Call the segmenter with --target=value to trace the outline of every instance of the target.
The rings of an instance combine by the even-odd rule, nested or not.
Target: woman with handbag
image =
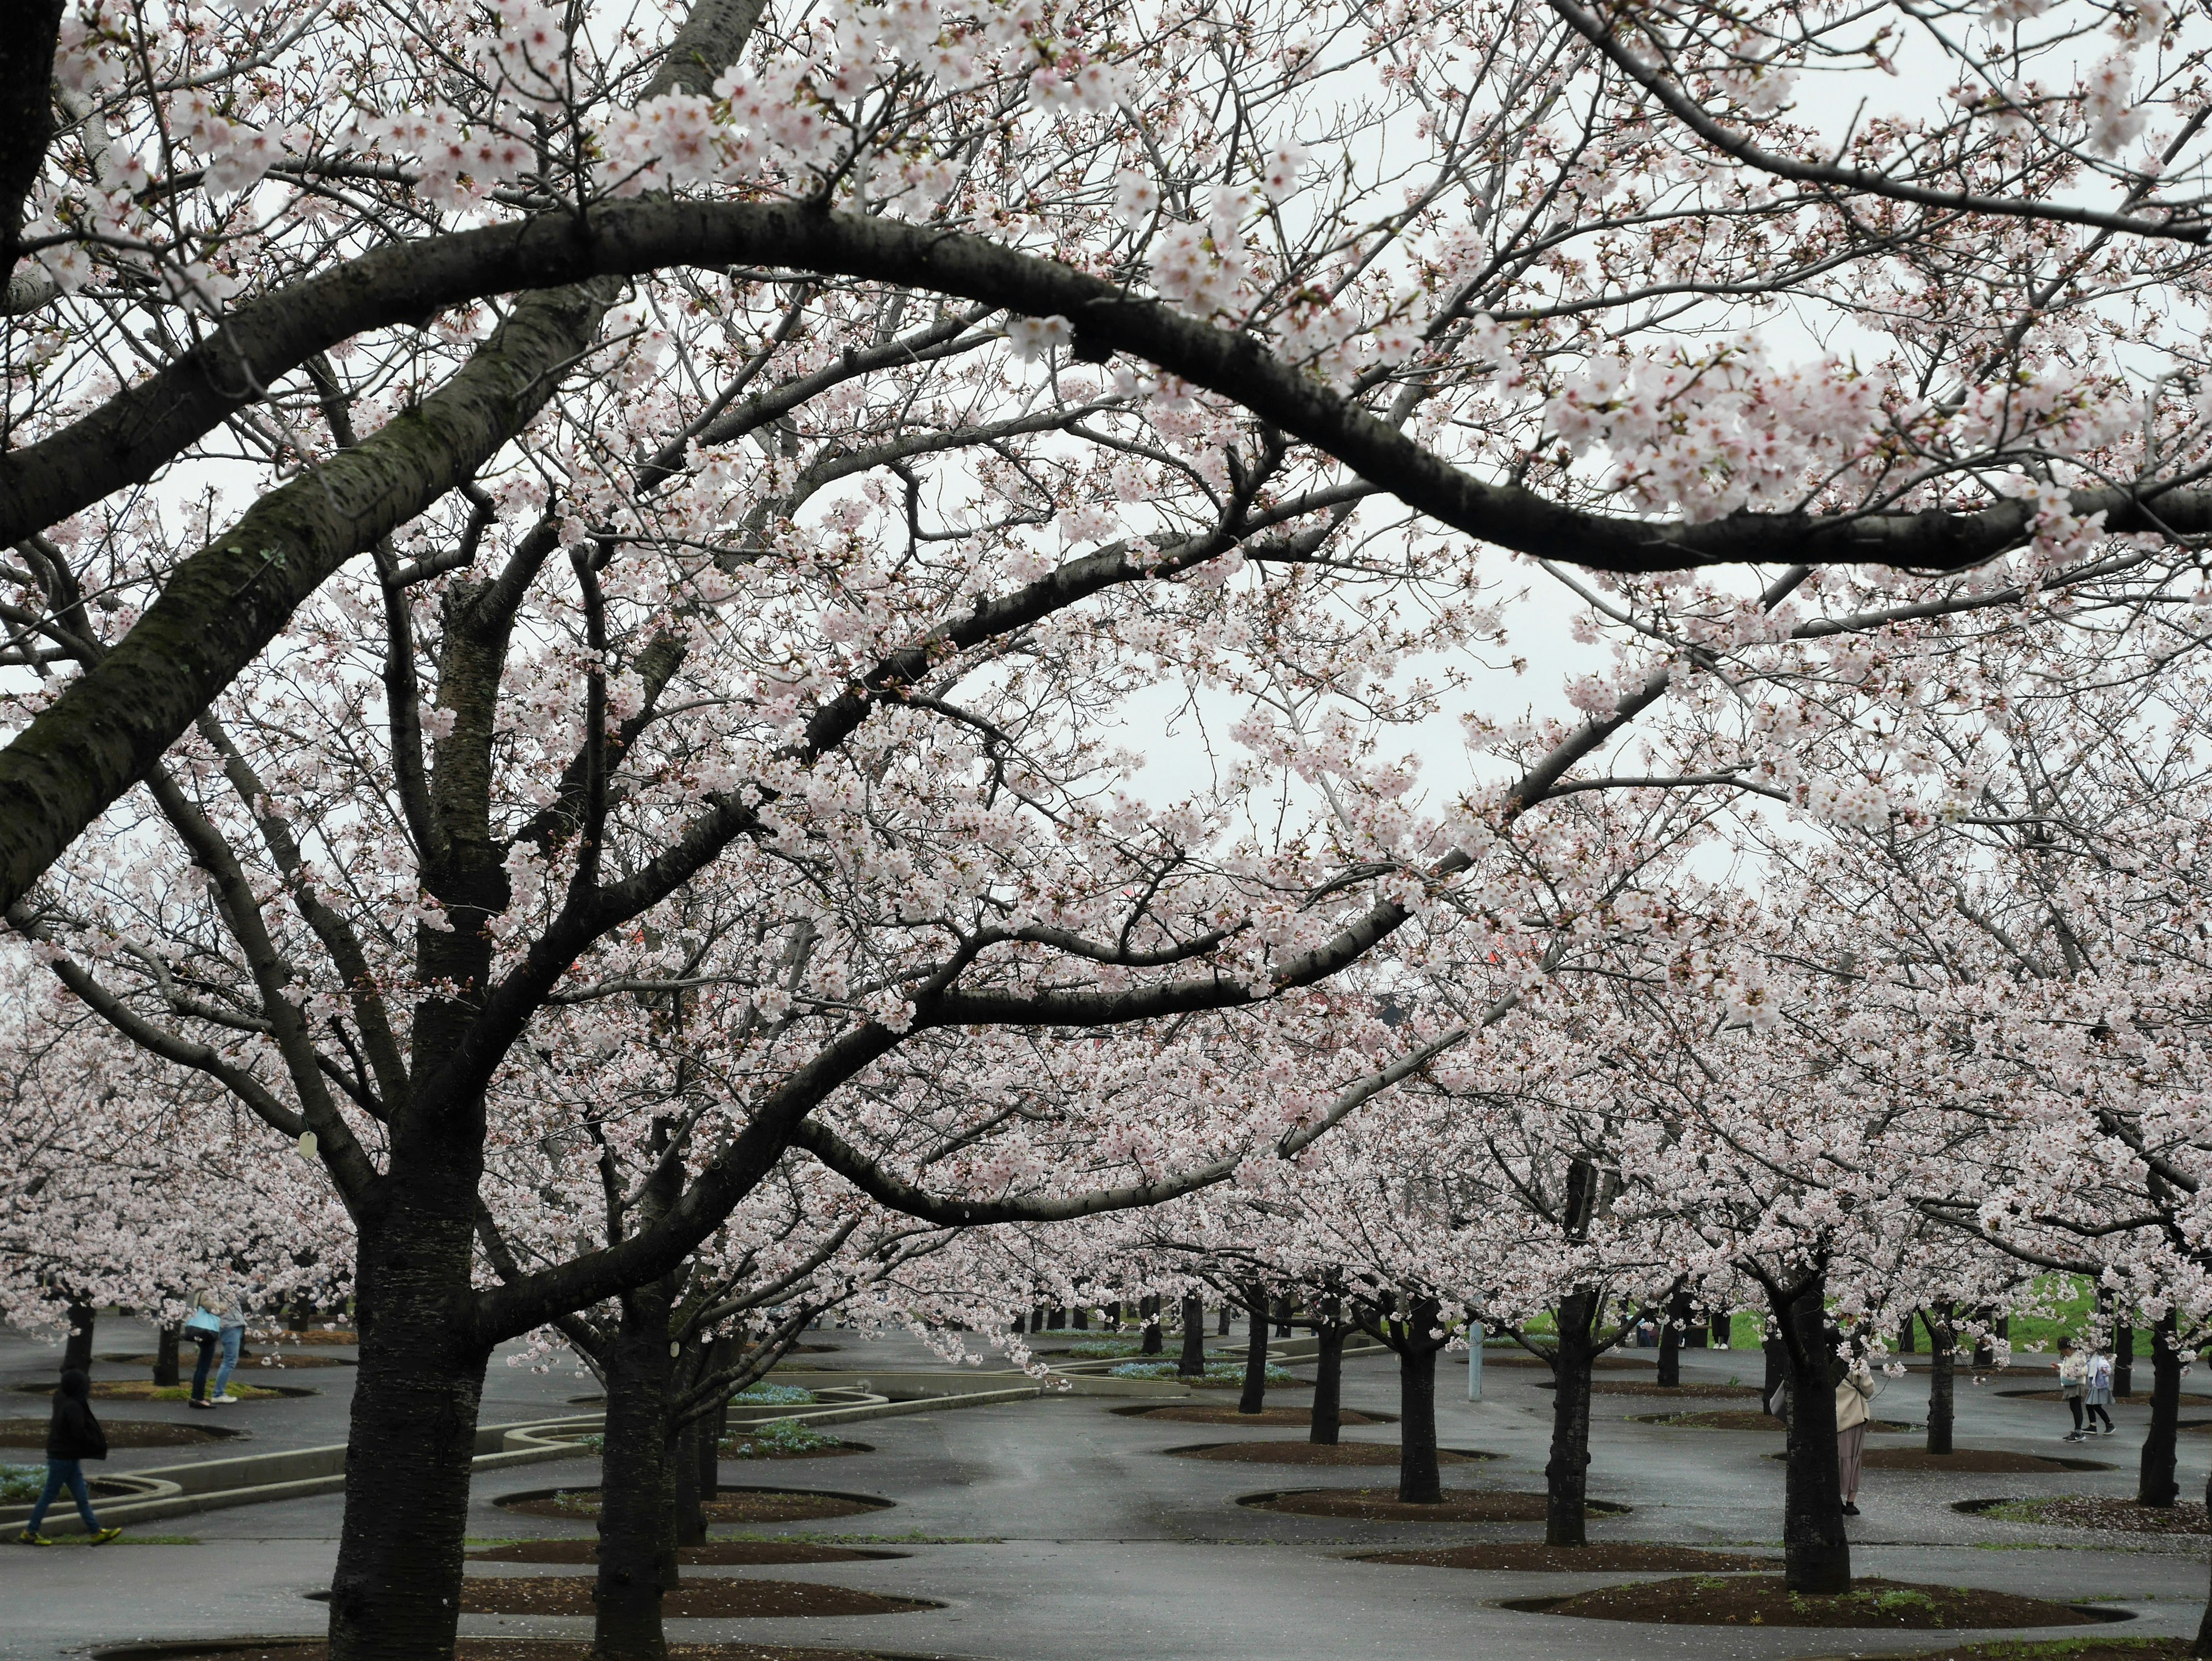
[[[215,1404],[206,1397],[206,1385],[216,1348],[222,1333],[222,1316],[226,1303],[222,1294],[211,1287],[203,1287],[193,1293],[191,1309],[182,1330],[197,1344],[198,1354],[188,1407],[197,1409],[212,1410]]]

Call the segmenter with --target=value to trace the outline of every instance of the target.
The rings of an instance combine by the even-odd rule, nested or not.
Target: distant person
[[[211,1402],[216,1405],[229,1404],[238,1400],[228,1393],[228,1384],[240,1357],[246,1320],[241,1299],[232,1292],[221,1292],[222,1306],[218,1313],[220,1323],[218,1340],[222,1360],[212,1386]]]
[[[104,1544],[121,1535],[120,1527],[101,1528],[90,1502],[81,1463],[85,1459],[105,1460],[108,1451],[106,1439],[88,1404],[88,1377],[82,1370],[70,1369],[63,1372],[54,1397],[52,1415],[46,1445],[48,1465],[46,1486],[16,1542],[25,1545],[45,1546],[52,1542],[40,1531],[50,1505],[65,1486],[74,1500],[92,1544]]]
[[[1861,1474],[1864,1439],[1871,1416],[1869,1404],[1875,1392],[1875,1384],[1870,1372],[1863,1360],[1843,1371],[1836,1386],[1836,1415],[1839,1482],[1843,1515],[1859,1516],[1856,1500]]]
[[[2098,1421],[2102,1420],[2102,1434],[2110,1436],[2116,1429],[2109,1409],[2112,1397],[2114,1359],[2100,1348],[2089,1355],[2082,1402],[2088,1421],[2085,1434],[2099,1435]]]
[[[196,1409],[213,1410],[214,1403],[206,1397],[207,1384],[213,1358],[224,1333],[223,1317],[228,1307],[222,1292],[210,1285],[195,1290],[183,1331],[194,1341],[198,1352],[187,1406]]]
[[[2088,1378],[2088,1359],[2071,1340],[2061,1339],[2056,1367],[2062,1396],[2070,1411],[2073,1428],[2062,1439],[2069,1443],[2085,1440],[2083,1397]]]

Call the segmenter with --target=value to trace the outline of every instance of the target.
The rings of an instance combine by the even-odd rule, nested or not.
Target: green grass
[[[7,1464],[0,1466],[0,1504],[34,1503],[44,1489],[46,1471],[44,1466]]]
[[[724,1457],[756,1458],[817,1451],[841,1445],[840,1437],[805,1426],[792,1419],[780,1419],[740,1432],[734,1430],[722,1439],[718,1450]]]
[[[1121,1339],[1108,1339],[1087,1341],[1070,1346],[1066,1353],[1072,1359],[1091,1360],[1137,1357],[1143,1354],[1141,1339],[1135,1337]],[[1224,1356],[1242,1355],[1242,1346],[1226,1348],[1210,1347],[1206,1353],[1212,1356]]]
[[[761,1383],[752,1385],[730,1397],[732,1405],[803,1405],[814,1403],[817,1398],[813,1391],[801,1387]]]
[[[1110,1369],[1110,1376],[1123,1378],[1171,1380],[1179,1376],[1176,1360],[1127,1361]],[[1246,1372],[1243,1362],[1207,1362],[1203,1376],[1209,1380],[1222,1381],[1242,1380]],[[1271,1363],[1264,1371],[1267,1384],[1287,1385],[1299,1382],[1294,1374]]]

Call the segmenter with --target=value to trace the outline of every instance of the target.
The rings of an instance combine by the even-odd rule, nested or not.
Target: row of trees
[[[0,50],[5,447],[0,449],[0,898],[9,922],[9,1259],[17,1300],[159,1299],[122,1250],[70,1278],[55,1243],[88,1215],[116,1246],[180,1196],[251,1220],[173,1252],[356,1303],[362,1353],[330,1638],[338,1661],[451,1653],[476,1411],[494,1348],[551,1329],[602,1366],[625,1449],[667,1448],[823,1297],[1010,1322],[961,1263],[1003,1226],[1066,1242],[1252,1210],[1285,1220],[1276,1277],[1419,1353],[1457,1312],[1509,1325],[1575,1298],[1559,1395],[1620,1310],[1680,1295],[1770,1311],[1802,1380],[1826,1371],[1828,1317],[1894,1322],[1909,1220],[1974,1308],[2007,1296],[2020,1261],[2087,1269],[2177,1354],[2200,1316],[2190,927],[2201,555],[2202,22],[2149,7],[2075,3],[1960,31],[1903,12],[1873,57],[1954,98],[1831,133],[1793,107],[1855,106],[1864,21],[1732,5],[1656,18],[1553,0],[1371,8],[695,3],[662,34],[596,4],[246,11],[42,0]],[[1582,656],[1549,715],[1467,709],[1526,636],[1525,582],[1574,611]],[[665,1554],[604,1583],[606,1654],[653,1653]],[[1120,746],[1168,721],[1239,746],[1164,794]],[[1844,1572],[1809,1454],[1793,1463],[1792,1574],[1808,1585]],[[1467,757],[1434,765],[1434,715],[1466,714]]]

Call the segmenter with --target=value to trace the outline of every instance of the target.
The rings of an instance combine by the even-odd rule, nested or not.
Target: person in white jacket
[[[2061,1393],[2071,1414],[2072,1429],[2062,1439],[2073,1443],[2084,1439],[2084,1396],[2088,1380],[2088,1357],[2071,1340],[2061,1339],[2056,1366]]]
[[[1848,1368],[1836,1387],[1836,1415],[1840,1489],[1844,1515],[1860,1515],[1856,1499],[1860,1480],[1864,1439],[1871,1416],[1869,1406],[1875,1390],[1872,1374],[1863,1360]]]

